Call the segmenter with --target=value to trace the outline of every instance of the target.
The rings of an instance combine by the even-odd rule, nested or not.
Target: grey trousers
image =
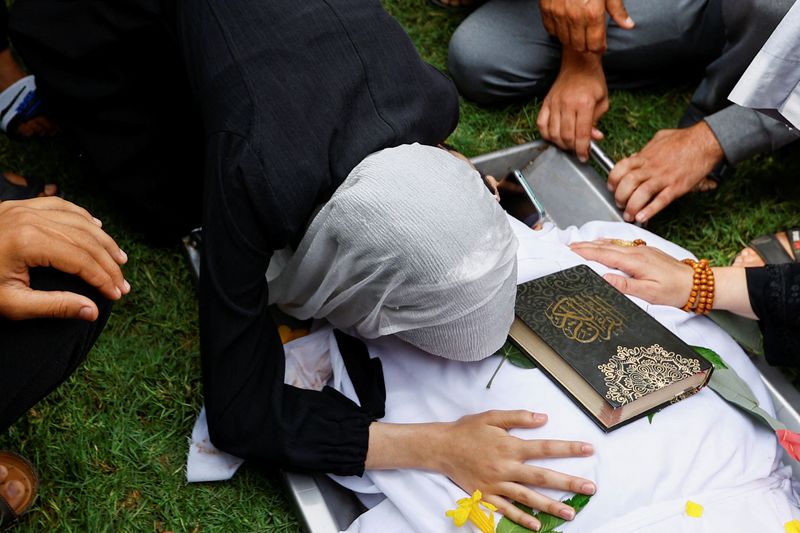
[[[798,138],[798,134],[777,121],[730,103],[727,96],[752,59],[792,4],[794,0],[626,0],[625,5],[637,26],[632,30],[621,29],[609,19],[607,33],[608,51],[602,59],[609,87],[627,89],[643,87],[678,79],[701,79],[681,125],[685,126],[704,118],[716,135],[729,163],[736,163],[755,154],[776,149]],[[467,18],[454,33],[449,46],[449,70],[463,95],[480,103],[499,103],[518,98],[545,95],[558,74],[561,57],[561,44],[544,29],[537,0],[490,0]]]

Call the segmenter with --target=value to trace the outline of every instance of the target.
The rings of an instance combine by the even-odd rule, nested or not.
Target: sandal
[[[15,136],[20,125],[42,114],[42,102],[36,91],[35,76],[29,75],[18,80],[0,93],[0,129],[11,136]]]
[[[31,506],[35,500],[38,493],[39,483],[38,476],[32,464],[22,457],[12,452],[0,451],[0,530],[4,530],[15,524],[19,519]],[[20,484],[22,488],[22,497],[13,505],[6,497],[5,488],[11,483]]]
[[[13,182],[9,177],[8,173],[4,172],[0,172],[0,202],[8,200],[24,200],[38,197],[44,190],[46,183],[42,179],[35,176],[30,176],[23,178],[25,181],[25,185],[21,185]],[[58,196],[62,196],[59,190]]]
[[[792,254],[788,253],[776,235],[772,234],[758,237],[749,243],[749,247],[753,249],[761,258],[767,264],[800,263],[800,228],[793,228],[785,231]]]

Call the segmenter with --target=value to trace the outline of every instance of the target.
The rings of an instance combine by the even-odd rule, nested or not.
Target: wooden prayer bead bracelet
[[[687,302],[682,309],[685,311],[693,311],[697,314],[703,314],[707,315],[712,309],[713,305],[715,284],[713,271],[709,264],[707,259],[702,259],[698,262],[691,259],[684,259],[682,262],[693,268],[693,284]]]

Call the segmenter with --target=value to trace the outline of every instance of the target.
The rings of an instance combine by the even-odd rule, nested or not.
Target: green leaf
[[[501,353],[509,362],[518,367],[528,369],[536,368],[536,366],[532,359],[523,353],[513,344],[508,339],[501,349]]]
[[[647,418],[650,424],[652,424],[653,419],[655,415],[658,411],[653,411],[647,415]]]
[[[722,359],[717,353],[712,350],[708,348],[696,346],[692,346],[693,349],[711,363],[715,369],[726,369],[728,368]]]
[[[562,502],[570,506],[575,510],[576,514],[578,513],[586,507],[590,501],[592,497],[592,495],[575,494],[574,496]]]
[[[496,527],[496,533],[534,533],[533,531],[510,520],[503,516]]]

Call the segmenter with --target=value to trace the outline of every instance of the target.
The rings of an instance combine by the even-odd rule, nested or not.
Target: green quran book
[[[713,370],[712,365],[705,359],[589,268],[581,265],[524,283],[518,287],[516,301],[516,318],[511,328],[510,339],[570,396],[607,433],[631,421],[692,395],[707,383]]]

